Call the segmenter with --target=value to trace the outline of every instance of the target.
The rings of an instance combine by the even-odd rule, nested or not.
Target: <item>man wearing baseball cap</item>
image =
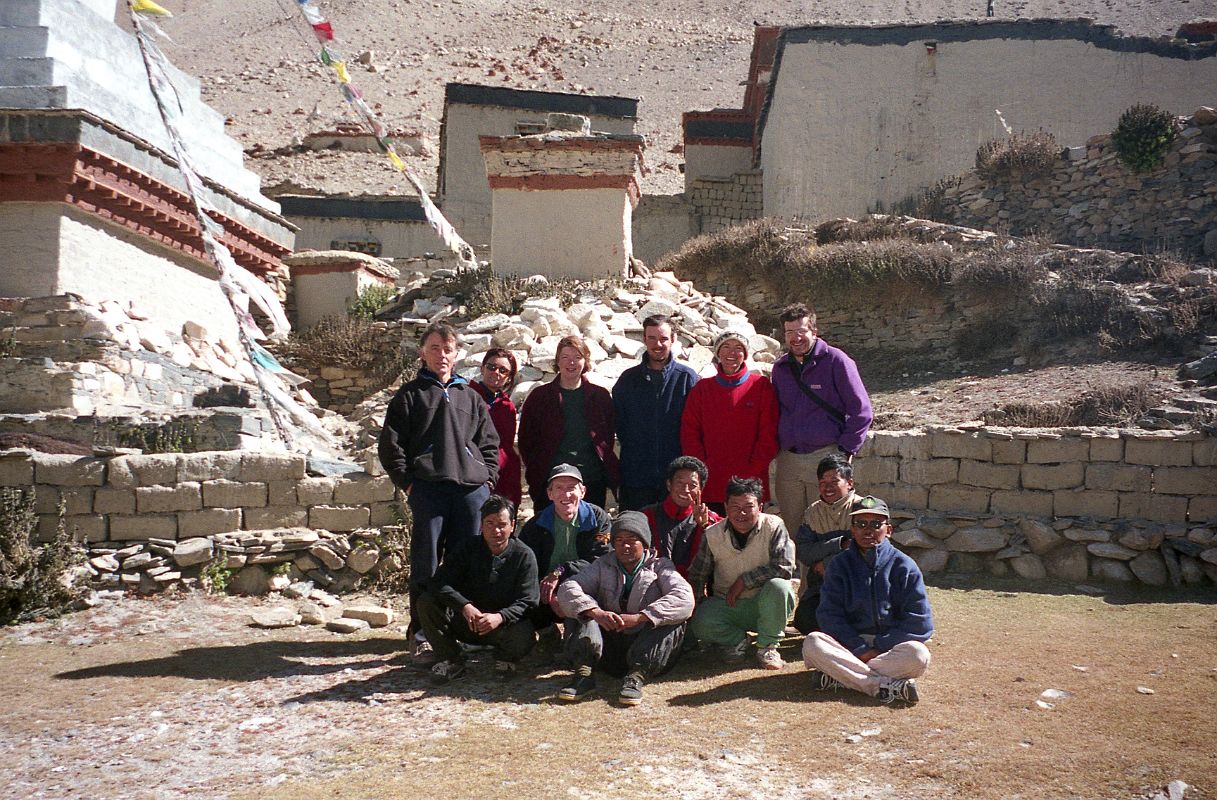
[[[603,508],[585,501],[586,489],[581,471],[573,465],[563,463],[554,466],[550,471],[547,482],[547,494],[550,504],[526,523],[520,531],[520,540],[532,549],[537,561],[540,578],[540,604],[530,612],[530,618],[538,631],[542,631],[559,621],[554,594],[560,582],[572,577],[601,555],[609,552],[609,532],[611,517]]]
[[[848,688],[876,697],[885,704],[914,704],[919,700],[915,679],[924,673],[931,659],[926,643],[933,634],[933,623],[923,576],[914,561],[887,541],[891,533],[890,514],[886,502],[872,496],[860,497],[850,514],[851,544],[827,564],[817,617],[821,630],[808,634],[803,647],[804,662],[812,671],[814,691],[833,691]]]
[[[647,518],[638,511],[623,511],[611,525],[612,550],[559,586],[557,600],[566,622],[565,650],[576,668],[571,684],[559,693],[560,700],[578,701],[595,690],[594,668],[624,679],[618,697],[621,704],[632,707],[641,703],[644,682],[669,670],[680,653],[687,622],[694,610],[693,589],[677,571],[670,559],[659,557],[652,548],[651,533]]]

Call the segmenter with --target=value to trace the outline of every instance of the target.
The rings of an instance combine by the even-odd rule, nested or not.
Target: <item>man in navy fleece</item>
[[[919,698],[915,679],[927,670],[931,656],[925,644],[933,634],[932,618],[922,574],[914,561],[887,541],[891,533],[890,515],[885,501],[869,496],[859,499],[850,515],[852,543],[827,565],[817,617],[821,629],[807,636],[803,649],[804,662],[813,672],[813,690],[826,691],[848,688],[876,697],[885,704],[915,704]]]

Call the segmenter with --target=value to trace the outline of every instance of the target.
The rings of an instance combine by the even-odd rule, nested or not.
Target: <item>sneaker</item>
[[[757,650],[757,660],[760,667],[767,670],[781,670],[784,666],[785,662],[779,652],[776,643]]]
[[[812,691],[827,692],[834,692],[846,688],[843,684],[819,670],[812,670],[810,674],[811,676],[811,687]]]
[[[430,642],[416,639],[413,644],[411,655],[412,660],[416,665],[427,666],[433,665],[439,661],[439,657],[435,653]]]
[[[571,702],[581,700],[595,691],[596,683],[590,668],[582,667],[574,675],[570,684],[559,692],[558,696],[560,700]]]
[[[436,663],[431,669],[431,674],[434,680],[438,683],[447,683],[465,674],[466,670],[466,666],[463,661],[455,660],[444,660]]]
[[[494,664],[494,676],[498,679],[503,681],[510,680],[516,676],[517,672],[517,663],[500,660],[496,660]]]
[[[721,649],[724,660],[728,662],[736,663],[742,661],[746,656],[749,645],[749,641],[746,636],[733,646],[723,646]]]
[[[624,679],[618,697],[620,703],[625,706],[634,706],[639,705],[642,701],[642,690],[645,680],[642,674],[638,672],[630,672]]]
[[[878,698],[883,704],[898,704],[913,705],[917,703],[919,698],[915,680],[911,679],[892,679],[881,685]]]

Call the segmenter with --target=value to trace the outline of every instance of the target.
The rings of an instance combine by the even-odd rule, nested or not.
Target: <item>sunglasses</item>
[[[510,367],[493,364],[484,364],[483,368],[502,375],[510,375],[511,371]]]
[[[870,528],[876,530],[880,530],[888,522],[885,520],[873,520],[869,521],[863,520],[855,520],[851,522],[852,527],[860,529]]]

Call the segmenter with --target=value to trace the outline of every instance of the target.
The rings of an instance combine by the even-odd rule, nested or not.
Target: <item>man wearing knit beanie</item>
[[[641,704],[643,683],[671,669],[679,653],[694,605],[692,588],[669,559],[658,557],[651,548],[651,531],[646,517],[638,511],[623,511],[614,521],[611,530],[612,551],[559,586],[556,598],[566,620],[565,649],[576,668],[571,684],[559,692],[559,699],[578,702],[596,689],[595,668],[614,676],[624,678],[618,697],[620,704],[630,706]]]

